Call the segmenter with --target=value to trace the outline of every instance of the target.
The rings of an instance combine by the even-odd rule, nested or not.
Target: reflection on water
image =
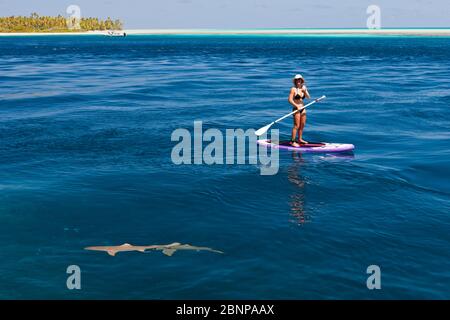
[[[347,153],[343,153],[327,154],[320,156],[320,159],[323,160],[335,160],[339,161],[344,160],[353,160],[355,157],[353,152],[349,152]]]
[[[288,172],[288,179],[295,187],[294,192],[290,196],[290,202],[291,210],[290,214],[291,218],[290,221],[299,225],[302,225],[308,221],[309,221],[309,217],[306,214],[304,208],[305,194],[304,192],[305,182],[304,178],[300,174],[301,168],[305,161],[304,160],[301,153],[292,152],[293,164],[289,167]]]
[[[311,217],[305,209],[305,185],[306,185],[304,177],[301,175],[301,171],[306,161],[302,156],[302,153],[293,151],[292,154],[293,163],[288,170],[288,181],[293,184],[295,188],[293,193],[290,196],[290,214],[291,218],[289,221],[297,224],[298,225],[303,225],[311,220]],[[320,161],[325,160],[349,160],[354,159],[354,153],[345,153],[341,154],[337,153],[335,154],[324,154],[319,156]]]

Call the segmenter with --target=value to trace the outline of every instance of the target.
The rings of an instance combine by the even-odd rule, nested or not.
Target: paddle
[[[255,133],[258,136],[260,136],[264,134],[269,130],[271,126],[294,114],[303,110],[307,107],[326,98],[326,97],[324,94],[322,97],[318,98],[304,106],[303,108],[296,110],[282,117],[263,127],[257,130]]]

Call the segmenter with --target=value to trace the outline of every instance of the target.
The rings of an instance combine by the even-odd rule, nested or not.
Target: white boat
[[[108,30],[106,34],[107,36],[116,37],[125,37],[127,34],[125,32],[121,31],[116,31]]]

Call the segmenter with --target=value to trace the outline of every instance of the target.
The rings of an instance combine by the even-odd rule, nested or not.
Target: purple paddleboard
[[[354,144],[327,143],[322,142],[318,143],[314,142],[306,144],[304,144],[299,147],[294,147],[290,145],[289,141],[281,141],[277,144],[271,142],[271,140],[258,140],[258,144],[265,146],[269,148],[275,148],[294,151],[309,153],[319,153],[342,152],[348,152],[354,150]]]

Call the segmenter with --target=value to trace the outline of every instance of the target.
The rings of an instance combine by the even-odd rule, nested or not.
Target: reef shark
[[[216,250],[206,247],[200,247],[194,246],[187,244],[183,244],[176,242],[166,245],[159,245],[139,246],[135,246],[127,243],[117,246],[96,246],[86,247],[85,250],[99,251],[103,251],[107,252],[111,256],[115,256],[118,252],[137,251],[145,253],[148,250],[160,250],[164,254],[168,256],[172,256],[177,250],[187,250],[204,251],[208,251],[218,253],[223,253],[222,251]]]

